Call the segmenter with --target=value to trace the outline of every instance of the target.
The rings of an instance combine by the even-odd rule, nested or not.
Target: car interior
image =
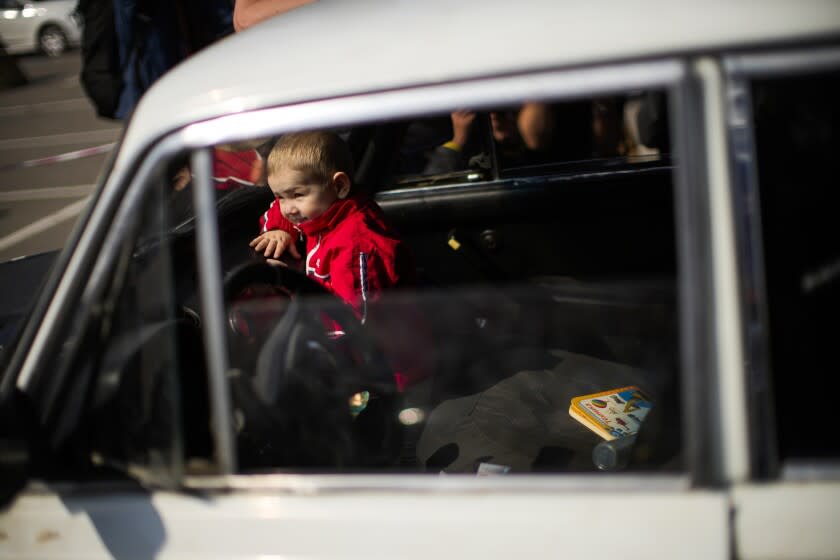
[[[638,95],[541,105],[554,141],[538,149],[506,145],[495,135],[504,112],[513,120],[522,108],[489,108],[473,113],[472,138],[448,169],[422,162],[454,134],[449,114],[372,123],[336,132],[349,144],[356,164],[354,187],[373,197],[415,255],[418,284],[380,295],[381,321],[362,324],[345,304],[302,273],[295,262],[273,267],[249,246],[274,195],[264,185],[216,191],[237,463],[241,472],[409,472],[413,473],[568,472],[678,470],[681,462],[678,369],[677,286],[672,162],[667,143],[649,147],[632,151],[624,124],[627,105],[665,98]],[[97,335],[106,352],[89,367],[97,373],[83,422],[87,448],[106,465],[180,466],[188,474],[213,473],[213,445],[190,187],[173,191],[170,180],[187,162],[186,154],[159,173],[161,185],[147,202],[135,236],[129,236],[109,290],[111,311],[103,313]],[[607,464],[593,460],[593,450],[605,440],[569,415],[572,398],[623,387],[637,387],[654,406],[620,461]],[[395,354],[418,366],[403,379],[395,371]],[[661,119],[646,129],[648,139],[668,129]]]

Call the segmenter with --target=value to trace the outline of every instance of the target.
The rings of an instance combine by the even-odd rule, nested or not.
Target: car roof
[[[507,0],[422,0],[320,0],[225,38],[188,59],[165,75],[142,98],[126,132],[117,165],[164,134],[190,123],[240,111],[379,90],[535,70],[689,53],[705,52],[837,37],[840,32],[840,0],[717,0],[684,2],[672,0],[537,0],[514,2]]]

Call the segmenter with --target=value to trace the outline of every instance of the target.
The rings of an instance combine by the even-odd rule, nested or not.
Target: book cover
[[[652,404],[646,395],[637,386],[629,386],[596,393],[579,396],[572,399],[568,414],[608,441],[637,433]]]

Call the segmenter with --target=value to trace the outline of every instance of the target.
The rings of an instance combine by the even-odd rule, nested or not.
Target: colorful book
[[[612,440],[637,433],[645,417],[651,408],[652,404],[646,395],[636,385],[576,397],[572,399],[569,411],[571,416],[606,440]]]

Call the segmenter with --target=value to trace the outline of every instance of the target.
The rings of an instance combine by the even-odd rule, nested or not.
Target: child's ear
[[[339,199],[343,199],[347,197],[350,191],[351,186],[351,182],[349,177],[346,173],[342,172],[336,172],[333,176],[332,180],[335,187],[337,195]]]

